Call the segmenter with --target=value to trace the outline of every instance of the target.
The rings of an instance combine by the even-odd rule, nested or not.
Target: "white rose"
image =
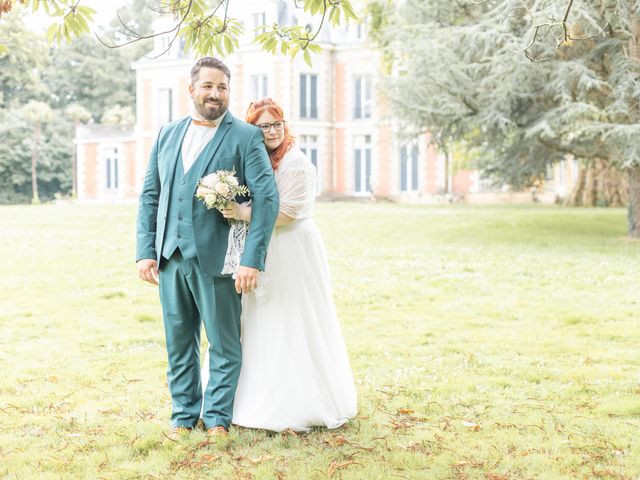
[[[210,193],[206,195],[205,194],[204,200],[207,205],[211,207],[214,206],[218,198],[216,194],[214,193]]]
[[[216,185],[219,181],[218,175],[215,173],[213,173],[202,178],[202,179],[201,183],[207,187],[212,188]]]
[[[239,183],[236,177],[232,176],[229,176],[227,179],[227,183],[233,186],[238,186],[239,184]]]
[[[200,198],[204,198],[209,190],[203,186],[198,186],[197,190],[196,191],[196,197]]]
[[[230,192],[230,188],[227,184],[220,182],[219,182],[215,184],[214,189],[219,195],[226,196]]]

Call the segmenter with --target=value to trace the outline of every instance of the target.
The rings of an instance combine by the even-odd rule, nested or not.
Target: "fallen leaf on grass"
[[[399,445],[400,449],[408,451],[421,453],[425,455],[430,455],[431,453],[429,449],[426,444],[422,443],[414,442],[410,442],[409,444],[405,445]]]
[[[462,424],[465,427],[473,431],[477,431],[480,429],[480,425],[474,422],[467,421],[463,421]]]
[[[345,468],[351,465],[356,465],[363,466],[363,465],[354,461],[348,461],[340,463],[335,461],[333,461],[329,466],[327,472],[329,478],[333,478],[332,477],[336,471],[340,469]]]
[[[481,468],[484,466],[484,462],[474,460],[465,459],[467,460],[461,460],[455,463],[453,467],[461,468],[465,467],[476,468]]]
[[[199,458],[207,462],[214,462],[220,459],[222,455],[204,454]]]
[[[509,478],[508,476],[490,472],[486,472],[488,473],[485,473],[485,478],[488,480],[508,480]]]
[[[248,458],[249,462],[255,465],[262,463],[267,461],[274,460],[276,457],[269,455],[264,455],[254,458]]]
[[[346,444],[350,444],[350,443],[345,437],[341,435],[337,435],[324,440],[325,441],[323,442],[332,447],[341,446]]]

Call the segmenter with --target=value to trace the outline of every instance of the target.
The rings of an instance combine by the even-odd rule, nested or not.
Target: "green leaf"
[[[337,6],[333,6],[330,11],[329,14],[329,21],[332,25],[336,25],[335,20],[334,18],[337,11]]]
[[[260,44],[264,43],[269,36],[270,36],[270,32],[264,32],[266,33],[262,33],[254,37],[254,43]]]
[[[76,18],[77,22],[80,32],[81,33],[90,31],[90,28],[84,16],[82,16],[78,15]]]
[[[305,62],[311,67],[312,67],[312,63],[311,56],[308,49],[305,49],[304,52],[303,57]]]
[[[63,34],[68,43],[70,43],[72,42],[72,38],[69,32],[69,30],[66,24],[62,30],[62,32]]]
[[[55,24],[50,25],[46,32],[46,36],[49,42],[49,43],[53,43],[58,28],[58,24],[53,23]]]
[[[275,53],[275,49],[277,45],[277,41],[276,38],[272,37],[263,45],[264,50],[271,53]]]
[[[349,18],[356,20],[360,19],[359,18],[353,9],[353,8],[349,0],[342,0],[341,5],[343,10],[345,14],[345,18],[348,22]]]
[[[226,49],[229,54],[233,52],[234,51],[234,47],[233,43],[231,39],[228,35],[225,35],[224,38],[224,44]]]
[[[311,0],[310,2],[306,0],[304,10],[307,11],[307,9],[313,15],[317,14],[317,13],[324,5],[324,0]]]
[[[97,12],[93,8],[85,6],[79,6],[78,8],[77,6],[77,11],[83,15],[89,17],[91,20],[91,17]]]
[[[72,17],[68,17],[68,19],[66,23],[66,27],[69,32],[75,36],[78,36],[78,27],[77,22],[73,21]],[[70,39],[69,42],[71,41]]]

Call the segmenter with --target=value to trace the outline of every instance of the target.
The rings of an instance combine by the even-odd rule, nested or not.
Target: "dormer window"
[[[260,12],[258,13],[254,13],[253,15],[253,19],[254,29],[265,26],[266,24],[266,13],[264,12]]]
[[[164,52],[169,48],[169,44],[170,40],[168,36],[164,36],[159,38],[159,46],[160,52]]]

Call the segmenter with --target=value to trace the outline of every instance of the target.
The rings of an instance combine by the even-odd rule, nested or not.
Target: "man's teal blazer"
[[[249,188],[252,205],[251,220],[240,265],[264,270],[266,251],[278,212],[278,196],[273,172],[260,129],[234,117],[227,111],[209,145],[205,147],[206,157],[192,166],[199,169],[197,179],[219,170],[235,170],[239,183]],[[181,157],[182,142],[192,118],[188,117],[162,127],[151,152],[142,190],[139,200],[136,259],[155,259],[160,261],[170,194],[177,162]],[[221,276],[227,247],[229,223],[216,209],[207,209],[202,202],[196,198],[194,184],[190,206],[194,236],[198,261],[204,272],[213,276]]]

